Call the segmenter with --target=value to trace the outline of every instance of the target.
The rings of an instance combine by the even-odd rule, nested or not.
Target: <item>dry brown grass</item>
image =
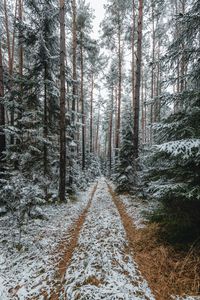
[[[127,213],[125,207],[109,185],[108,185],[112,198],[118,209],[124,226],[126,231],[129,244],[129,252],[134,254],[134,260],[136,261],[143,276],[147,281],[153,292],[157,300],[167,300],[172,299],[170,295],[177,295],[181,296],[188,295],[193,295],[195,296],[200,295],[200,253],[198,249],[192,246],[189,252],[185,252],[175,249],[172,247],[161,243],[158,238],[159,234],[159,225],[154,223],[142,229],[136,229],[132,219]]]

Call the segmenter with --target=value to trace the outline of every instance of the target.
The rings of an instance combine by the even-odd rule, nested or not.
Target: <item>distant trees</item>
[[[113,0],[108,2],[106,9],[106,13],[105,18],[102,24],[103,32],[103,38],[107,48],[113,53],[113,50],[117,59],[118,71],[118,79],[115,88],[116,102],[116,106],[115,121],[116,121],[115,132],[116,139],[115,140],[115,153],[117,158],[120,142],[121,117],[122,96],[123,82],[123,68],[124,46],[125,25],[126,17],[129,5],[129,1]]]

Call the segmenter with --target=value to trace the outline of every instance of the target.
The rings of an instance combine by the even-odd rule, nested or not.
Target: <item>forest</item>
[[[0,300],[98,300],[102,299],[109,300],[200,300],[200,0],[0,0]]]

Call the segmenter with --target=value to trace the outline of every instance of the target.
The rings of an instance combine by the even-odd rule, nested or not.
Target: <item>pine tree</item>
[[[133,136],[133,126],[132,121],[133,119],[132,112],[130,104],[126,104],[124,108],[123,114],[122,133],[122,140],[120,149],[119,153],[119,157],[115,170],[115,176],[114,174],[116,185],[116,191],[120,193],[123,192],[129,192],[131,191],[134,180],[134,174],[133,161],[134,157]]]
[[[178,93],[173,94],[168,97],[168,101],[172,103],[181,103],[181,109],[168,117],[161,123],[157,124],[155,137],[157,144],[153,146],[151,154],[148,160],[148,177],[150,181],[148,190],[153,198],[162,202],[165,208],[164,213],[166,217],[176,216],[176,218],[186,226],[190,226],[191,222],[198,223],[199,217],[198,211],[200,206],[200,190],[199,186],[200,180],[200,130],[199,126],[200,114],[199,70],[198,55],[200,48],[197,42],[199,33],[197,22],[200,9],[199,1],[195,1],[188,12],[178,17],[178,21],[181,29],[178,38],[174,40],[168,51],[168,58],[170,62],[175,63],[183,54],[176,51],[180,44],[184,43],[184,54],[189,71],[187,77],[183,78],[187,81],[187,89]],[[200,226],[196,224],[194,231]]]

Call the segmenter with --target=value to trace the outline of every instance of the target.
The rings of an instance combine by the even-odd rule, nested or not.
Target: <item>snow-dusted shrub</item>
[[[43,190],[37,185],[39,184],[30,181],[21,174],[17,172],[11,175],[9,179],[5,180],[1,186],[0,195],[1,202],[4,203],[7,208],[7,210],[11,212],[16,220],[18,225],[21,226],[27,219],[27,218],[31,216],[31,211],[36,205],[44,203],[43,196]]]

